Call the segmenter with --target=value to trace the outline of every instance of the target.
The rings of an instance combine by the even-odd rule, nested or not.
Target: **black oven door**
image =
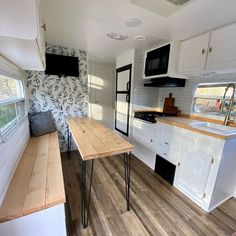
[[[145,75],[146,77],[150,76],[154,76],[162,74],[167,74],[168,70],[169,57],[170,51],[170,44],[167,45],[160,48],[155,49],[147,53],[145,67]]]

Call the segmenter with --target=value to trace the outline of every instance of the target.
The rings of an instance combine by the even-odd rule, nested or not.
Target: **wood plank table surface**
[[[61,159],[57,132],[53,132],[39,137],[30,138],[27,146],[18,165],[2,204],[0,208],[0,222],[7,221],[42,210],[65,202],[65,198],[64,183],[61,163]]]
[[[68,125],[74,141],[78,149],[83,160],[87,160],[100,158],[123,153],[129,152],[134,150],[134,146],[129,143],[125,140],[113,132],[111,129],[107,128],[97,121],[91,118],[69,118],[67,121]]]
[[[91,191],[93,172],[94,160],[100,158],[112,156],[112,155],[123,154],[124,162],[125,186],[125,192],[127,207],[127,211],[131,210],[129,204],[130,194],[130,177],[131,155],[131,151],[134,150],[134,146],[129,143],[125,140],[116,134],[111,130],[107,128],[97,121],[91,118],[69,118],[67,121],[69,129],[68,130],[71,134],[76,145],[80,153],[82,159],[81,172],[81,217],[83,227],[85,228],[88,226],[89,218],[89,208]],[[90,180],[88,190],[88,196],[86,193],[87,188],[86,187],[86,163],[91,160],[92,164],[91,167]],[[68,132],[68,136],[70,140],[70,135]],[[67,143],[70,143],[69,139]]]

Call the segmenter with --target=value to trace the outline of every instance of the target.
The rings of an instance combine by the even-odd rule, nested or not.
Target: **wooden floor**
[[[126,208],[123,167],[123,161],[121,157],[117,156],[95,160],[91,203],[90,208],[90,221],[88,229],[82,229],[80,211],[80,160],[78,152],[62,153],[62,160],[67,202],[66,207],[67,227],[69,236],[82,235],[117,235],[121,236],[130,235],[179,235],[183,236],[200,235],[214,236],[219,235],[232,235],[236,230],[236,199],[231,199],[216,209],[210,215],[206,213],[181,193],[163,180],[150,169],[134,157],[132,160],[131,185],[131,210],[127,213]]]

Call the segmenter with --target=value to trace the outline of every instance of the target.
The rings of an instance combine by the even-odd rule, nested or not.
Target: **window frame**
[[[5,125],[4,126],[0,128],[0,144],[3,143],[5,143],[11,135],[12,134],[14,133],[14,130],[16,130],[26,118],[27,116],[26,96],[25,84],[23,79],[16,78],[15,76],[10,75],[0,74],[1,75],[6,77],[10,79],[16,80],[19,84],[20,96],[19,96],[15,98],[5,99],[1,101],[0,102],[0,106],[15,104],[15,109],[16,117],[14,118]],[[22,102],[24,102],[24,105],[23,116],[19,116],[18,108],[18,104]]]
[[[229,84],[233,83],[236,87],[236,82],[234,81],[230,82],[230,81],[228,82],[213,82],[199,83],[196,87],[193,94],[191,109],[191,114],[195,116],[204,117],[202,116],[212,118],[218,120],[224,120],[225,115],[221,115],[224,114],[219,112],[218,116],[217,113],[218,112],[212,112],[212,115],[211,112],[197,112],[194,110],[195,102],[196,99],[214,100],[218,100],[222,101],[223,99],[223,95],[224,95],[223,93],[221,98],[217,97],[213,98],[207,97],[209,98],[205,97],[206,98],[199,96],[198,98],[196,95],[197,89],[202,85],[204,85],[204,87],[220,87],[220,85],[225,86],[225,87]],[[235,94],[235,103],[236,101],[236,92]],[[231,115],[235,118],[236,118],[236,115]]]

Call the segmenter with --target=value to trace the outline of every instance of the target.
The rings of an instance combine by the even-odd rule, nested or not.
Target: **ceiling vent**
[[[173,14],[181,9],[193,1],[194,0],[147,0],[130,0],[130,3],[134,5],[138,6],[142,8],[153,12],[164,17],[167,17]]]
[[[108,38],[109,37],[111,39],[122,41],[127,39],[128,37],[128,35],[123,35],[119,33],[114,32],[110,32],[106,34]]]
[[[165,0],[177,6],[181,6],[190,1],[191,0]]]

